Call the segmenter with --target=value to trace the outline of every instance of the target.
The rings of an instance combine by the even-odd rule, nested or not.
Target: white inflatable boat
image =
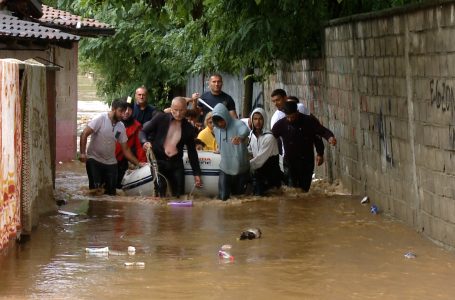
[[[218,195],[218,180],[219,172],[220,154],[208,151],[198,151],[199,160],[202,176],[203,188],[194,188],[194,180],[193,173],[185,150],[183,158],[185,177],[185,193],[188,194],[207,196],[212,197]],[[147,165],[137,169],[126,173],[122,181],[122,188],[127,195],[138,196],[155,196],[153,178],[150,166]]]

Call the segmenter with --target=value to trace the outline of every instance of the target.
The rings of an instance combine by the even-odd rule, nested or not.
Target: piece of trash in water
[[[128,246],[128,254],[131,255],[135,255],[136,249],[134,246]]]
[[[62,206],[67,204],[67,200],[63,199],[56,199],[56,202],[57,206]]]
[[[124,265],[126,267],[145,267],[145,262],[125,262]]]
[[[377,206],[376,205],[372,205],[370,211],[372,214],[378,214],[379,212],[379,210]]]
[[[369,202],[369,198],[370,197],[367,196],[363,197],[360,203],[363,204],[365,204]]]
[[[89,254],[104,254],[108,255],[109,253],[109,247],[95,247],[91,248],[85,248],[85,252]]]
[[[58,213],[69,216],[78,216],[79,214],[63,210],[58,210]]]
[[[221,250],[225,250],[223,251],[227,250],[230,250],[232,247],[232,245],[228,244],[224,244],[226,245],[222,245]]]
[[[410,251],[404,254],[404,256],[405,258],[410,259],[414,259],[416,258],[416,254]]]
[[[189,207],[193,206],[193,204],[192,200],[189,200],[185,201],[172,201],[168,202],[169,207],[170,206],[181,207]]]
[[[61,161],[58,162],[60,165],[64,163]]]
[[[218,253],[219,258],[225,260],[230,260],[228,261],[233,262],[234,260],[234,256],[233,256],[228,252],[223,250],[219,250]]]
[[[262,234],[261,230],[258,228],[251,228],[242,232],[239,239],[242,240],[247,240],[245,239],[251,240],[256,238],[260,238]]]

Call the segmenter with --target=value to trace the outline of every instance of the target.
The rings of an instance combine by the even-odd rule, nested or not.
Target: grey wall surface
[[[341,179],[344,185],[354,194],[367,195],[385,212],[394,215],[435,241],[450,247],[455,247],[455,20],[455,6],[453,1],[433,1],[431,5],[423,5],[359,16],[332,22],[325,30],[324,59],[305,60],[282,66],[279,72],[265,83],[264,88],[267,100],[273,88],[282,88],[299,97],[321,121],[335,133],[339,143],[335,148],[327,147],[325,170],[328,176]],[[272,113],[274,107],[266,106]]]

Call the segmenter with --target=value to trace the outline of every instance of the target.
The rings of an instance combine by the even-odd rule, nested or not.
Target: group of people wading
[[[326,139],[330,145],[336,145],[336,139],[331,131],[323,126],[296,97],[288,96],[283,89],[275,89],[271,95],[271,100],[277,109],[271,118],[270,131],[268,126],[266,112],[261,108],[254,109],[249,118],[239,120],[236,111],[235,103],[231,96],[222,91],[223,82],[220,74],[212,74],[208,80],[209,90],[203,94],[195,93],[190,97],[174,97],[170,107],[161,112],[147,102],[148,90],[143,86],[136,89],[134,100],[129,97],[113,100],[110,111],[102,114],[90,121],[81,134],[79,160],[85,163],[90,189],[102,188],[107,195],[116,195],[116,189],[121,188],[121,181],[130,164],[141,167],[147,163],[146,152],[152,151],[160,172],[169,182],[173,196],[178,197],[184,194],[184,174],[183,153],[186,148],[197,188],[203,186],[197,150],[215,151],[220,154],[218,198],[225,201],[232,195],[241,195],[247,192],[247,187],[251,182],[253,195],[263,196],[269,189],[280,188],[282,184],[298,188],[305,192],[309,191],[315,164],[320,165],[324,162],[324,145],[321,138]],[[87,140],[90,135],[90,142],[87,148]],[[283,166],[279,167],[281,157]]]

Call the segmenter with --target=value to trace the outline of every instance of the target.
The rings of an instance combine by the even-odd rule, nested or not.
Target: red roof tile
[[[114,29],[109,25],[98,21],[94,19],[83,18],[80,16],[74,15],[68,12],[56,9],[50,6],[42,5],[42,9],[43,15],[39,20],[39,21],[48,25],[52,24],[66,27],[74,29],[79,29],[83,28],[88,29],[106,29],[112,31],[112,35],[114,33]]]
[[[0,36],[36,40],[44,40],[67,41],[77,41],[81,38],[79,36],[63,32],[57,29],[46,27],[39,24],[39,23],[21,20],[16,17],[9,15],[0,13]]]

